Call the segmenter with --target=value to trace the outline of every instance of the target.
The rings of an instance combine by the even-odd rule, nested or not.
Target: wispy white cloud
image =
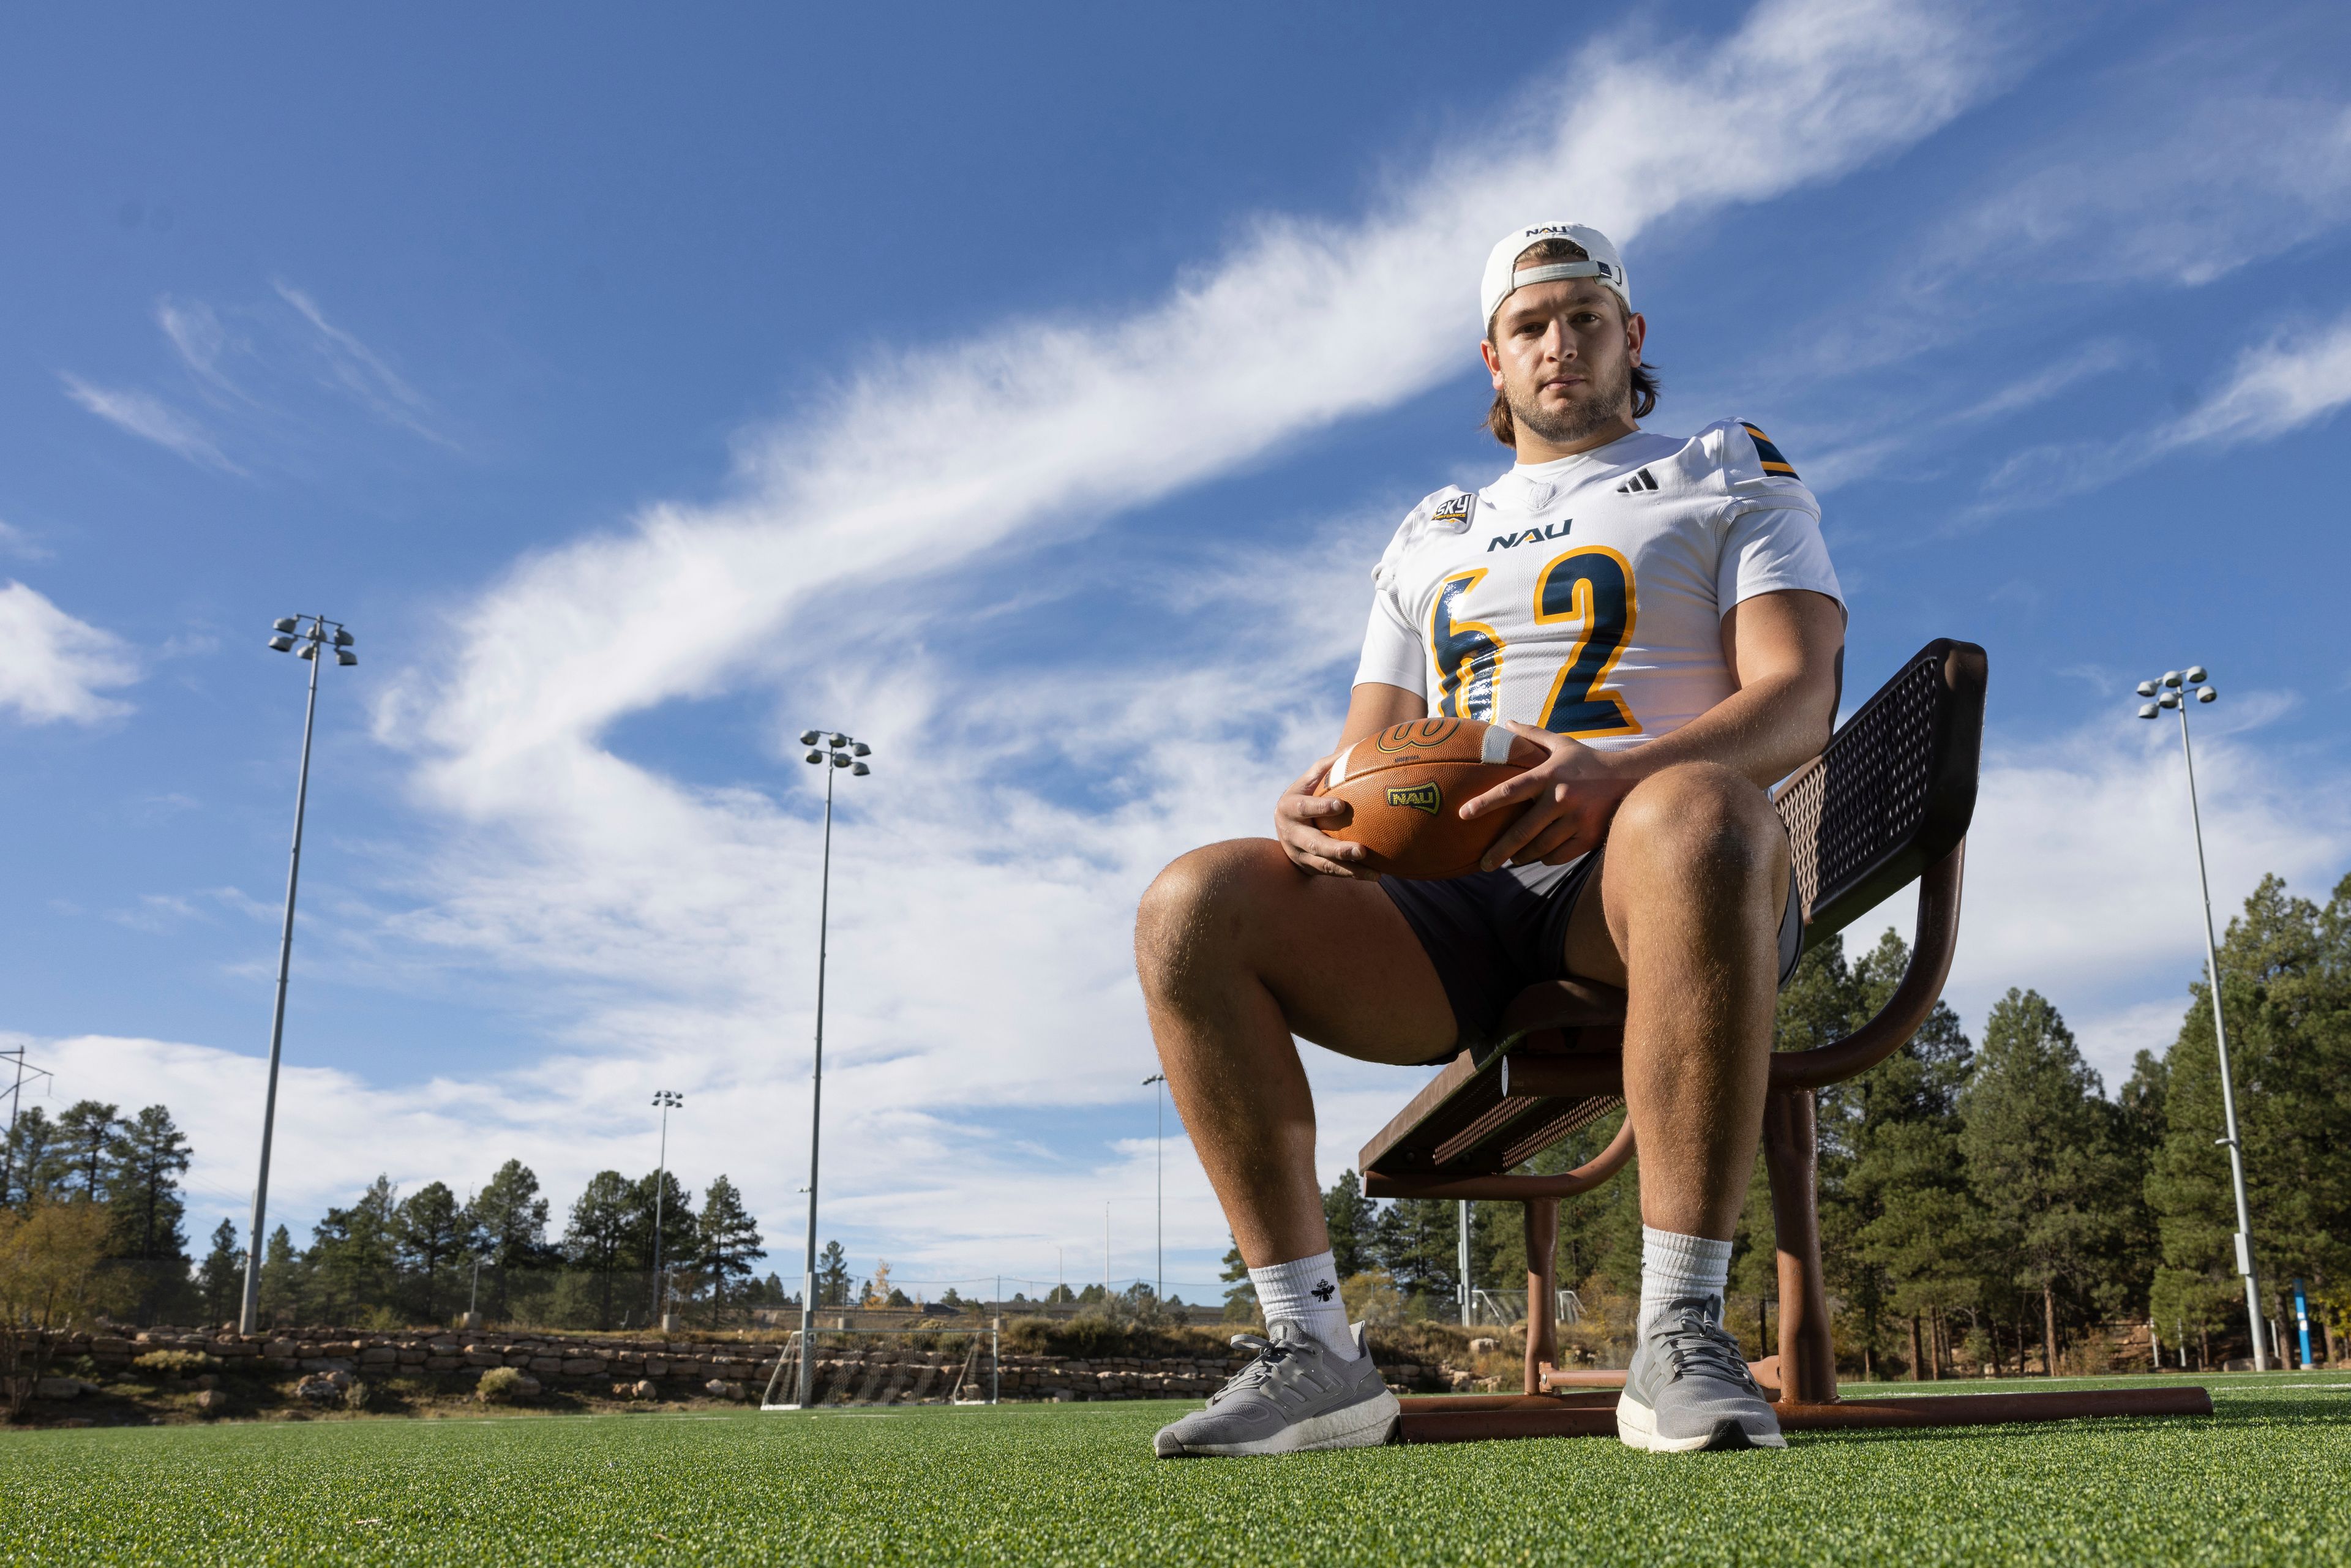
[[[323,361],[325,378],[383,420],[446,446],[456,444],[434,423],[434,404],[389,366],[382,358],[352,333],[332,322],[308,294],[279,279],[272,283],[277,293],[312,329],[312,346]]]
[[[1985,481],[1988,510],[2043,504],[2113,482],[2182,449],[2225,450],[2251,443],[2276,439],[2330,418],[2351,400],[2351,311],[2325,324],[2283,330],[2241,354],[2223,385],[2189,412],[2158,426],[2111,442],[2044,444],[2027,449],[2008,459]]]
[[[185,368],[204,382],[243,398],[244,394],[226,375],[224,361],[229,354],[245,346],[234,340],[211,306],[202,302],[183,304],[167,297],[157,302],[156,321]]]
[[[317,389],[338,394],[332,403],[444,446],[457,449],[433,402],[397,372],[381,354],[329,317],[309,292],[276,279],[270,302],[219,308],[209,302],[164,297],[155,306],[155,322],[205,418],[139,387],[100,387],[70,373],[63,377],[68,397],[95,414],[200,465],[242,476],[247,468],[227,456],[217,425],[249,461],[264,467],[292,462],[334,434],[335,416]]]
[[[139,674],[127,645],[112,634],[73,617],[21,581],[0,584],[0,710],[13,710],[19,719],[31,723],[63,721],[89,725],[129,712],[127,705],[100,694],[135,682]]]
[[[84,409],[128,433],[155,444],[193,463],[227,473],[242,475],[246,471],[228,458],[200,423],[150,393],[133,389],[111,389],[97,386],[70,373],[60,374],[68,398]]]
[[[1893,428],[1868,434],[1847,434],[1806,461],[1805,476],[1816,492],[1823,494],[1882,472],[1893,464],[1944,443],[1952,428],[1981,424],[2042,405],[2084,381],[2110,373],[2148,358],[2144,350],[2113,338],[2092,340],[2048,365],[1996,388],[1969,404],[1932,418],[1920,417],[1916,409],[1907,409]]]
[[[2351,222],[2351,110],[2338,77],[2319,65],[2342,52],[2340,21],[2321,6],[2245,21],[2189,14],[2142,40],[2114,65],[2064,81],[2064,114],[2005,153],[1991,152],[1971,188],[1939,188],[1875,282],[1788,327],[1738,379],[1747,404],[1760,382],[1787,413],[1774,434],[1802,447],[1806,478],[1823,490],[1896,469],[1915,480],[1949,477],[1938,435],[1956,423],[1994,423],[2034,409],[2082,381],[2159,359],[2154,346],[2100,336],[2072,346],[2086,303],[2104,310],[2139,293],[2202,289],[2238,278],[2245,268],[2339,236]],[[1985,363],[2039,367],[2009,386],[1982,390]]]
[[[0,521],[0,554],[28,560],[48,559],[52,552],[20,528]]]

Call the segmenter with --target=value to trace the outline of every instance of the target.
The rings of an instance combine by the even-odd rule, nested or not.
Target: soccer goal
[[[770,1374],[758,1407],[764,1412],[897,1405],[988,1405],[998,1403],[999,1333],[992,1323],[958,1328],[820,1329],[814,1331],[811,1387],[802,1390],[802,1333],[793,1330]]]
[[[1527,1313],[1527,1292],[1523,1291],[1491,1291],[1479,1287],[1473,1291],[1470,1322],[1475,1326],[1507,1327],[1525,1320]],[[1573,1289],[1558,1288],[1554,1304],[1555,1321],[1562,1326],[1577,1323],[1583,1316],[1581,1300]]]

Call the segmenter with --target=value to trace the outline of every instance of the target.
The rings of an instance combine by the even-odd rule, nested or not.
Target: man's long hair
[[[1513,270],[1562,261],[1589,260],[1589,253],[1574,242],[1559,237],[1541,240],[1520,254],[1513,263]],[[1645,363],[1631,368],[1632,412],[1635,420],[1647,418],[1656,404],[1660,384],[1655,367]],[[1485,423],[1499,444],[1515,450],[1515,423],[1504,392],[1497,388]],[[1492,321],[1489,321],[1488,340],[1492,341]]]

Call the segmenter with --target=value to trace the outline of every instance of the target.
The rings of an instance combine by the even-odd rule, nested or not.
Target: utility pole
[[[0,1057],[14,1058],[16,1069],[11,1090],[11,1105],[5,1145],[0,1145],[0,1205],[14,1202],[15,1155],[22,1087],[27,1071],[54,1080],[54,1074],[47,1070],[28,1065],[26,1046],[0,1051]]]
[[[812,1394],[815,1359],[813,1343],[817,1254],[822,1050],[829,911],[830,845],[833,810],[833,781],[836,771],[847,768],[854,778],[869,776],[871,747],[843,733],[809,730],[799,736],[808,764],[824,767],[826,779],[820,903],[820,942],[812,1075],[810,1168],[803,1297],[799,1403],[806,1408]]]
[[[2193,665],[2137,685],[2137,695],[2152,699],[2137,710],[2141,719],[2155,719],[2163,709],[2175,709],[2179,715],[2201,895],[2202,925],[2224,1114],[2225,1136],[2216,1141],[2229,1150],[2237,1225],[2233,1239],[2238,1270],[2243,1280],[2255,1371],[2269,1370],[2267,1336],[2252,1245],[2249,1205],[2241,1137],[2235,1107],[2210,902],[2190,743],[2186,686],[2199,687],[2193,694],[2198,704],[2210,704],[2218,697],[2202,665]]]
[[[290,963],[290,956],[319,670],[329,649],[340,666],[356,665],[352,633],[341,623],[314,616],[277,618],[266,646],[280,653],[298,650],[298,656],[310,664],[298,784],[298,796],[277,966],[258,1173],[254,1199],[240,1332],[247,1335],[256,1332],[267,1190]]]

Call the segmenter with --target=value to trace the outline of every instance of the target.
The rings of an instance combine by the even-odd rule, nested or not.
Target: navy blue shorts
[[[1384,875],[1379,883],[1411,927],[1439,975],[1457,1022],[1458,1039],[1431,1065],[1449,1061],[1463,1049],[1482,1050],[1496,1040],[1503,1011],[1518,992],[1531,985],[1565,977],[1564,939],[1579,896],[1599,862],[1589,853],[1566,865],[1510,866],[1444,880],[1410,880]],[[1779,934],[1780,984],[1784,987],[1795,969],[1802,936],[1801,903],[1793,876]]]

